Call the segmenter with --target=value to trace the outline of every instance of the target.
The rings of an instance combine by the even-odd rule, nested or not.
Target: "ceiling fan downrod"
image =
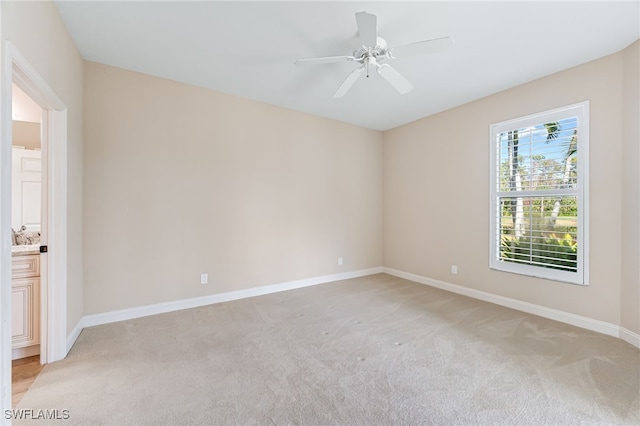
[[[366,77],[369,78],[370,76],[370,67],[374,65],[377,69],[379,66],[375,57],[376,56],[372,56],[368,55],[364,58],[364,65],[363,65],[366,70]]]

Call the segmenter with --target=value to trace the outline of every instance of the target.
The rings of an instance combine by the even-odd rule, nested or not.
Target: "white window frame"
[[[589,285],[589,267],[588,263],[589,255],[589,204],[588,200],[589,188],[588,172],[589,160],[589,101],[582,102],[493,124],[490,127],[490,263],[490,269],[569,283],[583,285]],[[501,245],[500,236],[500,214],[497,176],[496,169],[499,165],[499,151],[497,139],[501,133],[551,122],[558,121],[573,117],[578,117],[577,129],[579,137],[577,163],[577,207],[578,211],[577,224],[578,251],[577,256],[577,272],[566,271],[500,260],[499,255]],[[535,191],[523,191],[522,196],[537,195]]]

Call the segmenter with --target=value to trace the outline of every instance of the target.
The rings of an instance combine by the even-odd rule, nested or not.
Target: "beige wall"
[[[623,168],[622,231],[623,236],[622,245],[622,275],[621,298],[621,325],[632,332],[640,334],[640,175],[639,171],[640,157],[640,40],[636,42],[622,52],[623,68],[623,105],[622,128],[623,150]]]
[[[13,120],[12,123],[12,145],[24,147],[28,149],[40,149],[40,123],[28,122]]]
[[[68,196],[67,275],[67,323],[68,333],[77,325],[83,314],[82,197],[83,166],[82,161],[82,124],[83,120],[82,93],[83,63],[75,46],[71,40],[53,2],[48,1],[28,2],[2,1],[2,40],[8,40],[14,44],[29,63],[43,78],[65,104],[68,110],[68,144],[67,149],[68,183],[67,192]]]
[[[623,145],[621,128],[622,122],[622,54],[618,53],[514,88],[409,124],[384,133],[384,264],[388,267],[616,324],[620,324],[621,270],[621,250],[623,239],[620,223],[622,215],[622,165]],[[590,262],[591,284],[587,286],[572,285],[489,270],[489,126],[493,123],[579,102],[590,100]],[[458,265],[458,275],[450,275],[451,264]]]
[[[85,63],[85,192],[84,196],[85,296],[86,315],[373,267],[382,266],[382,133],[178,83],[93,63]],[[201,272],[208,272],[210,284],[201,285],[199,281]],[[344,257],[344,266],[337,266],[337,257]]]

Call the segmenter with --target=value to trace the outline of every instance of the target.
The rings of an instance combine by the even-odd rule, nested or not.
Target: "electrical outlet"
[[[343,259],[344,258],[340,257],[338,259],[338,264],[339,266],[343,265]]]
[[[208,282],[208,274],[206,273],[202,273],[200,279],[201,284],[207,284]]]
[[[457,266],[455,265],[451,265],[451,274],[456,275],[457,275],[458,271]]]

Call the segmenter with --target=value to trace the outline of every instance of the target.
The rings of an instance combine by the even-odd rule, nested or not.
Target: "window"
[[[588,285],[588,237],[587,233],[588,203],[588,101],[578,104],[495,124],[490,127],[491,143],[491,253],[490,268],[498,270],[584,285]]]

